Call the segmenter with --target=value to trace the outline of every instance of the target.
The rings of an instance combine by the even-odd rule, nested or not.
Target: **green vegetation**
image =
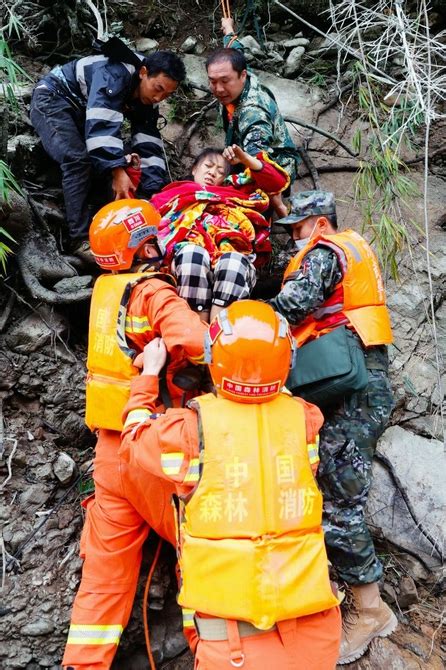
[[[417,226],[412,220],[406,221],[402,213],[402,206],[408,206],[410,198],[420,195],[416,186],[409,176],[409,170],[401,156],[402,148],[412,147],[412,139],[423,120],[413,113],[410,101],[404,100],[395,111],[381,101],[383,96],[380,85],[366,85],[360,85],[358,91],[358,101],[362,119],[368,123],[369,127],[365,133],[358,129],[355,134],[352,141],[353,148],[361,155],[360,166],[355,181],[355,199],[360,204],[363,217],[363,230],[372,231],[372,239],[384,268],[394,278],[398,276],[398,254],[410,240],[410,226]]]
[[[4,37],[0,37],[0,81],[1,93],[7,105],[14,111],[18,111],[18,103],[15,93],[16,87],[22,78],[29,79],[28,75],[14,60],[8,45]],[[6,162],[2,158],[0,161],[0,204],[8,204],[11,191],[21,194],[21,190],[19,185]],[[6,270],[6,261],[8,254],[12,254],[12,250],[8,243],[14,240],[4,228],[0,227],[0,265],[4,274]],[[7,133],[7,127],[4,127],[4,136],[1,143],[4,154],[6,153]],[[13,22],[9,27],[9,33],[13,30],[18,31],[20,26]],[[3,111],[7,121],[6,109]]]

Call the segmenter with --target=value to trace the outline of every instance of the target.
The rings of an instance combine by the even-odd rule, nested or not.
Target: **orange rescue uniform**
[[[151,528],[163,538],[175,545],[175,524],[170,501],[175,489],[174,482],[163,480],[127,463],[119,456],[120,436],[119,431],[99,429],[94,466],[95,494],[85,501],[87,516],[81,539],[81,556],[84,560],[81,583],[74,602],[68,639],[62,665],[84,670],[107,670],[111,666],[121,634],[127,623],[132,609],[142,555],[142,546]],[[147,280],[139,282],[132,290],[128,305],[126,335],[137,350],[142,351],[145,345],[155,337],[162,337],[169,353],[168,379],[170,392],[175,403],[183,392],[171,382],[172,374],[189,360],[202,361],[204,336],[207,327],[170,285],[149,275]],[[143,330],[137,326],[141,317],[146,317],[151,328]],[[154,406],[160,403],[154,398]]]
[[[215,489],[207,491],[207,486],[215,486],[215,468],[226,470],[225,454],[230,450],[232,459],[237,457],[237,438],[226,428],[225,439],[218,437],[209,456],[212,476],[207,478],[200,498],[194,503],[195,493],[204,481],[200,476],[200,466],[206,473],[206,440],[212,440],[212,425],[206,426],[205,416],[190,409],[170,409],[155,419],[150,416],[154,409],[158,392],[158,379],[153,376],[143,376],[131,380],[131,395],[124,414],[125,420],[121,450],[122,457],[134,468],[140,467],[150,475],[175,484],[179,499],[180,564],[184,570],[180,600],[185,607],[200,607],[197,603],[206,601],[211,611],[200,612],[197,617],[200,633],[196,654],[195,667],[201,669],[223,670],[234,665],[249,670],[268,670],[272,667],[318,670],[331,670],[335,668],[340,642],[340,615],[336,599],[330,591],[326,558],[322,570],[323,538],[319,544],[321,510],[317,513],[319,501],[314,503],[314,514],[308,527],[303,516],[297,531],[302,554],[293,571],[286,561],[295,550],[288,542],[288,533],[265,535],[265,557],[258,563],[247,560],[252,547],[260,557],[263,548],[255,549],[255,537],[238,530],[235,516],[221,535],[217,516],[211,525],[214,541],[205,529],[207,516],[197,514],[197,524],[209,539],[194,537],[194,544],[209,544],[209,555],[205,560],[217,563],[222,555],[218,548],[220,542],[228,553],[226,564],[232,571],[233,583],[227,583],[225,597],[217,597],[215,593],[224,594],[224,574],[216,574],[215,592],[204,585],[203,580],[210,578],[201,559],[197,568],[197,579],[192,575],[194,562],[188,567],[187,549],[183,538],[190,530],[192,505],[194,510],[203,503],[204,498],[217,497]],[[302,461],[302,449],[295,464],[288,451],[293,447],[295,429],[283,426],[290,442],[281,451],[269,431],[272,426],[262,424],[258,448],[263,452],[270,443],[271,453],[282,454],[284,470],[280,470],[280,477],[288,477],[286,491],[295,492],[289,478],[295,467],[298,482],[306,481],[313,501],[318,499],[317,487],[311,488],[312,475],[310,467],[323,417],[318,408],[299,399],[286,397],[282,395],[271,403],[279,413],[288,401],[287,410],[293,409],[303,424],[305,449],[309,458]],[[264,591],[268,580],[262,570],[264,560],[273,554],[277,545],[281,546],[284,570],[280,570],[280,585],[288,599],[289,611],[293,611],[292,585],[302,589],[302,594],[294,602],[294,610],[308,613],[275,623],[267,617],[256,627],[249,623],[251,596],[244,602],[242,595],[256,591],[259,610],[272,614],[277,607],[281,610],[285,602],[278,602]],[[281,526],[287,524],[285,500],[264,506],[266,517],[249,517],[256,527],[275,515],[282,518]],[[221,416],[206,412],[224,432],[224,410],[228,404],[252,415],[260,405],[242,405],[221,399]],[[257,463],[257,451],[249,461],[256,472],[254,479],[258,482],[257,469],[262,468],[263,478],[279,476],[278,464]],[[227,619],[232,599],[234,610],[241,608],[238,622]],[[220,403],[220,399],[204,396],[196,402],[201,412],[206,402]],[[309,550],[315,562],[301,569]],[[227,509],[226,501],[222,500],[221,508],[212,507],[211,514]],[[248,543],[246,558],[237,557]],[[224,445],[220,455],[216,454],[217,443]],[[311,585],[305,593],[306,572]],[[243,564],[248,585],[242,583]],[[238,498],[242,497],[244,488],[237,489]],[[272,512],[276,504],[284,509]],[[205,443],[200,445],[200,433]],[[142,417],[142,407],[147,413]],[[221,572],[227,572],[222,564]]]

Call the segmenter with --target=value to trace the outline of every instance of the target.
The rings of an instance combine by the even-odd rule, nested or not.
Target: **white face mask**
[[[294,241],[295,248],[299,251],[305,247],[310,240],[310,237],[306,237],[308,238],[305,238],[297,240]]]
[[[295,247],[298,251],[302,250],[310,241],[317,226],[317,220],[309,236],[308,237],[297,240],[294,241]]]

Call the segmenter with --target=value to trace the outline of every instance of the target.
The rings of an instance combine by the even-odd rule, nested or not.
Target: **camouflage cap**
[[[291,208],[290,212],[287,216],[276,221],[279,224],[291,224],[299,222],[313,215],[336,215],[336,207],[333,193],[325,191],[314,190],[300,192],[291,197]]]

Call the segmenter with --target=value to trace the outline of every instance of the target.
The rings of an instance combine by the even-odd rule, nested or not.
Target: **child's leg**
[[[217,262],[214,271],[214,279],[212,295],[211,320],[222,309],[237,300],[250,298],[249,296],[256,283],[256,272],[253,264],[248,257],[237,252],[229,252],[222,255]]]
[[[175,252],[172,269],[177,278],[178,286],[178,294],[187,301],[190,307],[195,311],[199,313],[203,321],[208,321],[211,307],[211,299],[212,273],[209,254],[205,249],[193,244],[187,244]]]

